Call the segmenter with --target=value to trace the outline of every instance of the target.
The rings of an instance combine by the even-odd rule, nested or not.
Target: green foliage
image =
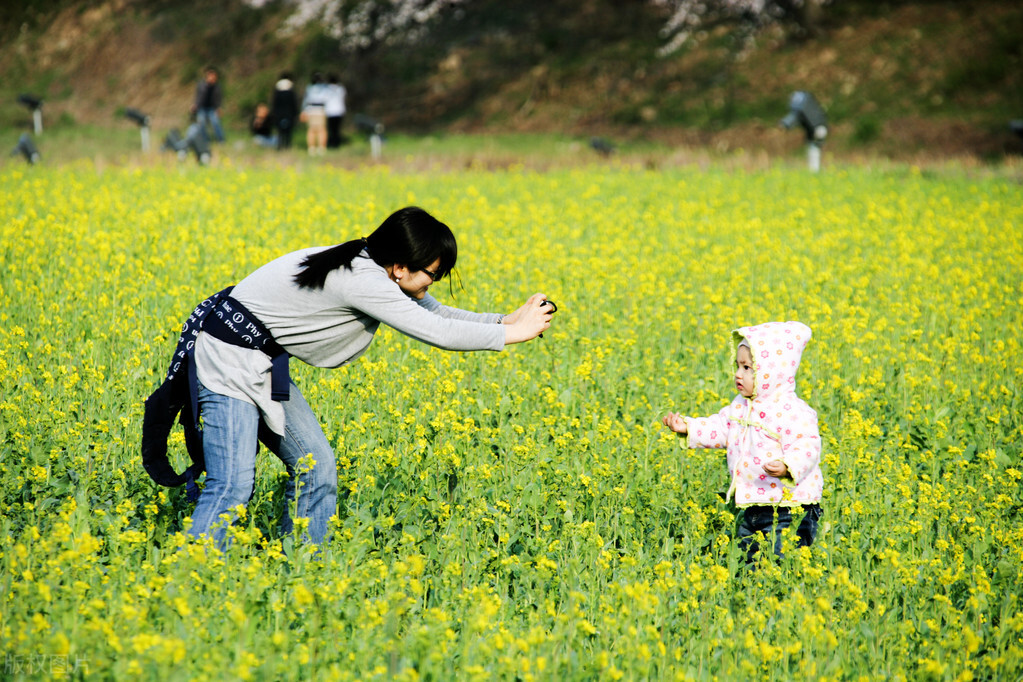
[[[852,144],[866,145],[875,141],[879,136],[882,130],[882,123],[874,116],[865,115],[857,118],[854,130],[851,137]]]
[[[961,96],[965,93],[974,96],[1005,87],[1006,83],[1011,83],[1023,65],[1023,43],[1019,40],[1023,27],[1023,10],[1019,10],[1007,17],[985,22],[984,31],[986,39],[976,46],[976,52],[959,61],[946,75],[943,86],[945,93],[949,96]],[[1010,92],[1005,93],[1015,101],[1015,106],[1023,106],[1023,94]]]

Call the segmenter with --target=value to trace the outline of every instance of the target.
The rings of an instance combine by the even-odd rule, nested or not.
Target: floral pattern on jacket
[[[800,322],[772,322],[733,330],[734,350],[743,338],[748,342],[753,359],[756,387],[753,397],[748,399],[740,395],[716,415],[699,418],[686,417],[688,436],[681,442],[684,448],[726,448],[731,481],[728,498],[734,493],[737,507],[759,504],[787,506],[820,502],[824,480],[820,467],[821,445],[816,412],[796,395],[796,376],[803,350],[811,337],[811,329]],[[789,475],[783,478],[773,477],[764,471],[763,464],[780,459],[787,466]]]

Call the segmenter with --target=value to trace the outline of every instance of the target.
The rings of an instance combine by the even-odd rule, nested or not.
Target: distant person
[[[326,112],[325,108],[328,97],[327,85],[324,81],[322,74],[315,72],[312,77],[311,83],[306,90],[302,105],[301,117],[307,126],[307,139],[308,151],[310,155],[321,155],[325,153],[327,140],[326,117]]]
[[[327,119],[327,149],[336,149],[343,144],[342,126],[346,110],[346,89],[340,84],[337,74],[329,74],[327,81],[327,99],[325,105],[325,111]]]
[[[260,146],[270,148],[276,148],[278,143],[278,137],[275,131],[273,119],[270,113],[269,107],[264,103],[259,103],[256,107],[255,111],[250,123],[250,129],[255,143]]]
[[[823,479],[820,467],[821,443],[816,412],[796,394],[796,375],[803,350],[811,337],[811,329],[800,322],[772,322],[735,330],[732,335],[736,350],[734,379],[738,393],[729,405],[714,415],[698,418],[669,413],[661,420],[671,430],[685,437],[681,442],[683,448],[725,449],[731,482],[726,498],[733,497],[741,515],[737,534],[747,567],[752,567],[759,551],[759,538],[768,537],[777,556],[782,556],[782,531],[793,523],[792,507],[802,507],[806,511],[796,531],[796,547],[810,546],[814,541],[821,512]]]
[[[291,147],[292,134],[300,113],[298,98],[294,90],[294,83],[290,72],[282,72],[275,86],[272,98],[270,114],[277,131],[278,149],[287,149]]]
[[[196,86],[195,99],[192,110],[196,117],[196,122],[205,130],[207,126],[212,127],[214,140],[218,142],[224,142],[225,137],[220,117],[220,111],[222,104],[222,92],[219,81],[219,73],[215,67],[207,66],[204,70],[203,77]]]

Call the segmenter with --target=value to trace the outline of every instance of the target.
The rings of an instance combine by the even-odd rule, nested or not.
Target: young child
[[[731,403],[716,415],[696,419],[669,412],[662,421],[671,430],[686,437],[680,442],[683,448],[726,448],[731,481],[726,500],[734,494],[741,516],[738,528],[739,547],[745,552],[747,564],[752,564],[759,549],[755,534],[768,533],[775,527],[775,553],[781,557],[781,532],[792,523],[791,506],[802,506],[806,512],[797,530],[797,546],[810,546],[815,539],[823,487],[820,459],[821,447],[816,412],[796,395],[796,375],[803,350],[811,337],[811,329],[800,322],[771,322],[733,331],[733,340],[736,345],[735,384],[739,393]]]

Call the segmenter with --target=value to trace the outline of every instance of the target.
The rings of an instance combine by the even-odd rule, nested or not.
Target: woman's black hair
[[[353,260],[365,247],[369,255],[379,266],[404,265],[411,271],[419,271],[429,267],[439,258],[440,264],[436,274],[440,277],[446,277],[455,266],[457,255],[457,245],[450,228],[419,207],[405,207],[394,212],[368,237],[349,241],[307,256],[302,262],[300,271],[294,277],[295,283],[304,288],[322,289],[330,272],[341,267],[351,269]]]

